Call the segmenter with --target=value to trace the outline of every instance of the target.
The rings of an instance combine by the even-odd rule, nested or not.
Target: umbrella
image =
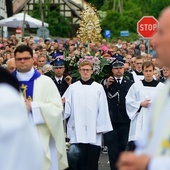
[[[24,17],[24,13],[19,13],[17,14],[16,14],[8,18],[0,20],[0,26],[5,26],[13,28],[18,28],[16,27],[22,28],[23,24]],[[42,21],[39,20],[32,17],[27,14],[25,14],[25,27],[32,28],[38,28],[42,27]],[[48,27],[48,24],[44,22],[44,27]]]

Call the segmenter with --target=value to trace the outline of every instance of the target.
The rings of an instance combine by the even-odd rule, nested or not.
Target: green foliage
[[[108,11],[107,14],[106,18],[101,22],[101,26],[103,30],[107,30],[107,29],[111,30],[112,36],[111,38],[113,39],[120,36],[120,31],[127,30],[130,32],[130,37],[125,38],[130,40],[134,38],[138,38],[138,35],[134,33],[136,33],[136,26],[137,22],[142,16],[142,15],[138,8],[136,8],[133,10],[125,11],[122,15],[121,13],[112,11]]]
[[[105,0],[87,0],[85,1],[93,5],[99,10],[103,4],[104,4]]]
[[[128,37],[124,37],[124,39],[131,41],[131,40],[138,39],[139,37],[137,33],[137,23],[141,17],[146,16],[153,16],[157,19],[162,9],[169,5],[170,5],[170,0],[162,0],[160,3],[160,0],[142,0],[144,1],[138,0],[123,0],[122,7],[123,11],[124,12],[120,13],[118,2],[122,2],[122,0],[106,0],[104,4],[99,10],[106,11],[107,15],[103,20],[102,18],[101,26],[102,30],[111,30],[112,35],[111,38],[112,39],[118,38],[120,35],[120,31],[128,30],[130,32],[130,36]]]
[[[68,37],[70,33],[71,29],[71,27],[68,21],[62,16],[61,16],[57,10],[52,10],[54,11],[49,11],[48,16],[51,16],[46,19],[47,23],[49,23],[50,27],[49,25],[50,34],[53,36],[55,36]],[[51,17],[52,16],[54,17]]]
[[[64,16],[60,15],[58,8],[51,10],[50,9],[50,2],[45,5],[43,5],[42,10],[43,10],[44,22],[47,22],[49,25],[48,30],[49,28],[50,34],[51,36],[68,37],[70,35],[71,27],[70,23],[69,22]],[[34,6],[34,10],[32,12],[31,16],[35,17],[36,18],[41,20],[40,17],[41,16],[40,11],[40,6],[41,5],[37,4]]]
[[[158,0],[153,0],[153,2],[151,4],[152,6],[150,10],[150,13],[157,18],[158,18],[159,15],[162,10],[163,9],[167,6],[169,6],[170,4],[170,0],[162,0],[160,4],[160,1]]]
[[[170,0],[136,0],[86,0],[87,2],[93,4],[98,10],[102,10],[100,12],[101,20],[102,20],[101,24],[101,28],[104,30],[108,29],[111,30],[112,35],[111,39],[114,39],[120,36],[120,31],[127,30],[131,33],[129,37],[125,37],[126,40],[131,40],[138,37],[137,30],[136,32],[137,27],[137,23],[139,19],[143,16],[150,15],[155,17],[157,19],[162,9],[169,5],[170,5]],[[69,21],[65,19],[62,15],[60,15],[59,11],[57,8],[51,10],[50,7],[53,2],[52,0],[43,0],[46,1],[47,5],[43,4],[44,20],[45,22],[49,23],[49,27],[50,33],[53,36],[69,37],[71,30],[71,26]],[[40,6],[39,4],[35,4],[31,16],[36,17],[34,18],[40,19],[41,14],[40,11]],[[120,13],[119,6],[119,2],[122,2],[122,13]]]

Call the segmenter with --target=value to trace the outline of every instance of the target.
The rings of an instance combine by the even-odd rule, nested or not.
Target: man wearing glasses
[[[30,47],[25,45],[21,45],[15,49],[14,54],[16,65],[16,71],[13,72],[13,74],[18,80],[20,84],[20,88],[23,94],[27,108],[29,117],[31,121],[35,126],[37,130],[37,135],[39,136],[40,144],[42,145],[44,152],[44,163],[43,170],[58,170],[65,169],[67,166],[66,150],[65,149],[64,133],[62,115],[63,108],[60,95],[54,83],[49,77],[42,75],[33,68],[34,61],[33,58],[33,52]]]
[[[144,76],[142,70],[142,68],[143,60],[141,56],[137,56],[139,57],[136,57],[135,62],[135,70],[133,71],[132,72],[134,80],[134,82],[136,82],[142,80],[143,80]]]
[[[68,153],[69,170],[98,170],[98,163],[100,152],[100,148],[102,141],[102,133],[107,132],[112,130],[108,109],[107,99],[103,87],[98,83],[94,81],[91,77],[93,73],[93,64],[89,61],[85,60],[80,63],[79,68],[79,72],[81,76],[80,80],[70,85],[63,96],[65,100],[65,106],[64,119],[68,118],[67,131],[67,135],[70,140],[70,147]]]

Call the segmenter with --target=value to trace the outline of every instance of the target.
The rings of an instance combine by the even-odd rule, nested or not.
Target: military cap
[[[53,67],[65,67],[65,63],[63,59],[57,58],[55,60],[50,63]]]
[[[121,55],[117,53],[115,53],[112,57],[119,60],[119,61],[123,61],[124,59],[125,58]]]
[[[115,59],[113,63],[112,64],[112,68],[120,68],[124,67],[124,61],[122,60]]]

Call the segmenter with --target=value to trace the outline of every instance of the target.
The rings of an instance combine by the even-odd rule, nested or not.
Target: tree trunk
[[[123,4],[124,4],[123,1],[125,0],[121,0],[121,2],[122,12],[124,11]]]
[[[114,0],[113,3],[113,11],[115,11],[116,7],[116,0]]]
[[[120,13],[122,13],[122,11],[121,0],[119,0],[118,4]]]
[[[38,1],[40,2],[40,12],[42,24],[42,27],[44,27],[44,20],[43,11],[42,2],[43,4],[42,0]]]

